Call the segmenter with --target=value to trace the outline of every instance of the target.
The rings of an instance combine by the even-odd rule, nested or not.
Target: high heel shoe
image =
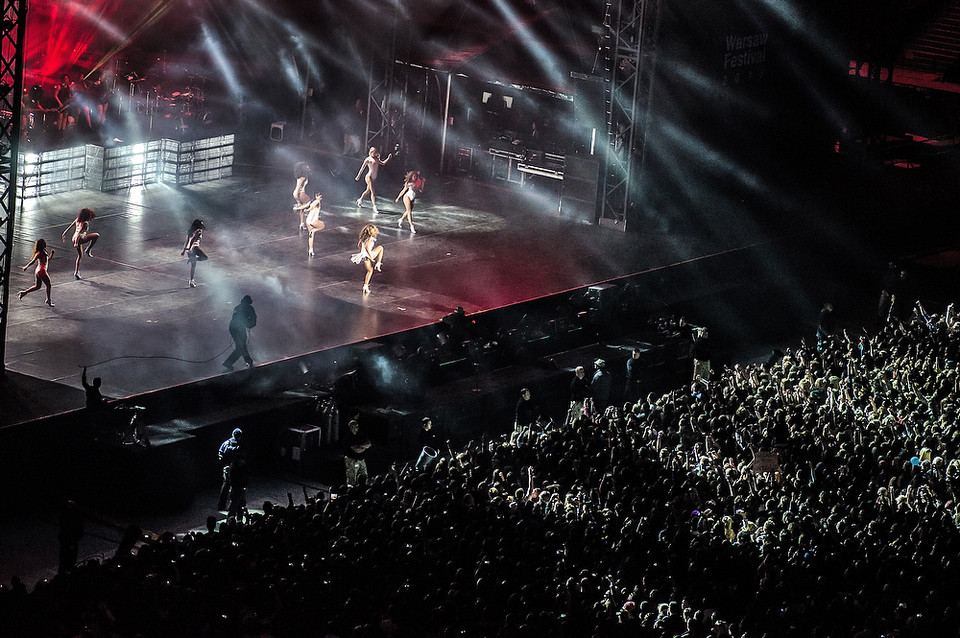
[[[398,228],[402,228],[402,217],[399,221],[398,219]]]
[[[18,300],[22,300],[25,294],[25,291],[19,291],[18,294]]]
[[[92,251],[90,247],[89,247],[85,250],[85,254],[89,257],[92,257]]]
[[[416,230],[413,224],[411,222],[410,226],[410,230],[411,234],[416,234],[417,231]]]
[[[362,208],[362,198],[356,200],[356,204],[358,208]]]
[[[377,272],[381,272],[382,270],[382,262],[378,261],[375,265],[374,267]]]
[[[52,303],[52,301],[48,299],[45,303],[50,307],[54,307],[55,304]]]
[[[76,280],[80,280],[82,279],[79,273],[75,273],[75,278]]]
[[[308,250],[308,257],[314,257],[314,251],[310,250],[309,252]]]
[[[365,294],[369,294],[370,292],[370,288],[368,284],[364,284],[362,290],[363,293]]]

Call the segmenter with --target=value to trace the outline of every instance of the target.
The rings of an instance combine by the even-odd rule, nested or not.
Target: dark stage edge
[[[311,354],[432,324],[460,305],[471,315],[631,275],[660,279],[673,267],[702,263],[704,273],[711,261],[792,241],[789,235],[770,240],[752,223],[652,223],[640,233],[624,233],[617,227],[588,225],[560,218],[553,183],[542,189],[460,176],[431,176],[414,212],[418,234],[396,226],[402,208],[392,200],[399,190],[402,161],[384,168],[378,181],[380,215],[354,204],[362,189],[354,179],[360,161],[277,145],[260,166],[238,166],[233,178],[181,187],[153,184],[115,193],[83,191],[22,201],[16,222],[13,265],[27,264],[34,239],[44,237],[57,252],[50,264],[55,308],[45,307],[41,290],[17,302],[14,291],[33,284],[33,275],[14,269],[8,324],[0,426],[22,423],[83,406],[80,371],[87,364],[91,376],[102,376],[105,395],[131,397],[223,377],[220,363],[232,346],[226,329],[234,306],[242,295],[251,294],[260,319],[249,340],[260,386],[270,385],[271,367]],[[315,174],[308,189],[323,192],[326,228],[316,236],[315,258],[307,258],[307,238],[292,211],[292,164],[301,158],[312,162]],[[380,226],[385,270],[373,277],[371,295],[361,294],[363,270],[349,261],[359,229],[369,221]],[[57,238],[83,205],[99,213],[91,230],[101,233],[92,258],[83,257],[80,282],[73,279],[73,247]],[[208,223],[203,244],[211,259],[198,265],[196,289],[187,288],[188,264],[179,254],[187,227],[198,216]],[[741,273],[715,273],[706,279],[686,282],[691,290],[657,290],[650,304],[667,306],[681,296],[698,294],[698,287],[721,286]],[[24,400],[19,375],[38,383],[36,400]],[[285,387],[289,380],[284,372],[277,381]]]

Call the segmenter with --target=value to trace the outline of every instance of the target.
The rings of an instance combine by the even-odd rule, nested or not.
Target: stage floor
[[[16,219],[5,359],[7,395],[0,426],[83,406],[80,376],[83,365],[102,379],[105,395],[126,397],[224,374],[220,364],[233,347],[227,328],[234,307],[243,295],[251,295],[260,320],[251,334],[249,348],[258,365],[434,323],[460,305],[471,314],[613,279],[777,240],[747,223],[658,225],[654,220],[640,233],[624,233],[619,226],[586,224],[560,218],[555,183],[525,185],[460,176],[430,176],[414,211],[417,233],[396,226],[403,207],[393,200],[400,188],[404,157],[381,169],[377,216],[368,204],[355,206],[363,184],[354,180],[360,160],[315,154],[306,149],[276,145],[258,166],[237,166],[233,178],[182,187],[152,184],[114,193],[82,191],[22,201]],[[308,191],[323,192],[325,229],[316,236],[315,257],[307,257],[307,239],[292,208],[292,164],[304,158],[315,167]],[[363,268],[350,262],[361,226],[377,223],[384,252],[383,272],[374,274],[369,295],[362,294]],[[83,206],[98,212],[91,230],[101,234],[92,255],[81,260],[81,281],[73,278],[75,253],[70,242],[57,239]],[[15,292],[33,285],[33,271],[20,273],[38,236],[57,251],[49,266],[55,307],[46,307],[42,289],[18,301]],[[194,217],[206,221],[203,246],[210,259],[198,265],[195,289],[187,288],[188,262],[179,254],[188,228]],[[22,391],[38,382],[56,384],[50,388]]]

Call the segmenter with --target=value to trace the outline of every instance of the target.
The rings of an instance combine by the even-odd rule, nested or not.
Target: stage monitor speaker
[[[598,208],[599,160],[592,156],[585,156],[567,155],[565,161],[561,200],[561,217],[595,225],[599,219]]]

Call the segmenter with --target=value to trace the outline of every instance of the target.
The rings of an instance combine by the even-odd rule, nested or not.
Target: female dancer
[[[322,195],[318,192],[313,200],[306,204],[295,207],[301,211],[301,215],[306,210],[306,227],[309,231],[309,240],[308,257],[314,257],[314,234],[324,229],[325,225],[319,218],[322,207]]]
[[[416,234],[416,230],[412,221],[412,212],[414,200],[419,192],[422,192],[425,182],[421,175],[420,171],[411,171],[406,174],[403,188],[394,201],[399,201],[402,196],[404,204],[405,211],[398,221],[398,227],[402,227],[402,221],[406,218],[410,225],[410,230],[412,234]]]
[[[62,233],[62,241],[64,241],[67,233],[71,228],[75,228],[72,240],[77,252],[77,257],[75,267],[75,279],[80,280],[79,268],[84,250],[84,244],[89,244],[86,248],[86,252],[87,256],[92,257],[92,248],[100,237],[99,233],[94,233],[88,232],[90,224],[96,216],[96,212],[88,208],[82,208],[77,217]]]
[[[197,262],[206,260],[209,258],[200,246],[203,231],[205,228],[204,222],[200,219],[195,219],[192,223],[188,231],[181,255],[187,254],[190,265],[190,276],[188,282],[188,287],[195,289],[196,285],[194,280]]]
[[[379,213],[376,204],[374,182],[377,177],[379,167],[386,164],[392,156],[392,153],[388,155],[386,159],[381,160],[377,147],[370,147],[367,158],[365,158],[355,179],[358,182],[365,168],[368,170],[365,176],[366,189],[357,201],[357,207],[362,207],[362,202],[365,196],[369,193],[374,215]]]
[[[374,270],[379,272],[382,268],[383,250],[383,246],[376,246],[376,239],[379,233],[379,229],[374,224],[367,224],[361,231],[359,237],[358,246],[361,252],[351,255],[351,262],[364,265],[366,273],[362,291],[366,294],[370,292],[369,284]]]
[[[33,287],[18,292],[18,299],[22,299],[27,294],[40,289],[42,283],[46,288],[46,305],[53,307],[54,305],[51,300],[51,282],[47,270],[47,265],[48,261],[53,255],[55,251],[52,249],[47,253],[45,240],[40,237],[35,243],[32,260],[21,269],[25,271],[36,262],[37,266],[35,271],[36,281]]]
[[[306,230],[303,209],[296,207],[309,204],[311,200],[306,193],[306,187],[309,183],[310,167],[306,162],[297,162],[294,167],[294,174],[296,183],[293,195],[295,202],[294,210],[299,212],[300,225],[298,230]]]

